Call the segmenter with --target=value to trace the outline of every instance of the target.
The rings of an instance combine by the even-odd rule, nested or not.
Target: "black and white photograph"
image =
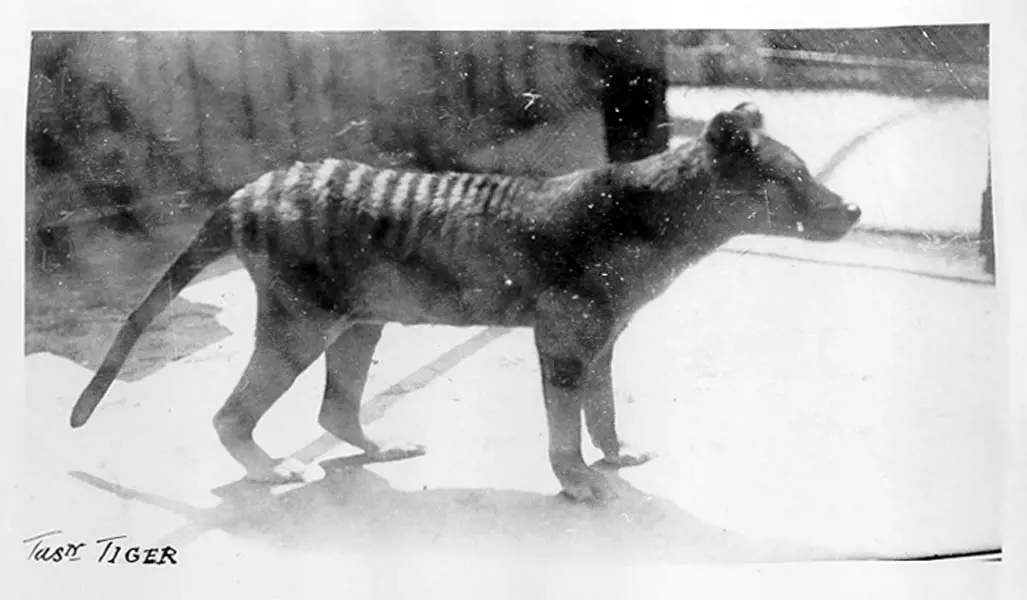
[[[12,563],[24,580],[20,597],[133,598],[681,597],[742,598],[999,598],[1004,561],[1009,355],[1005,210],[994,172],[1014,164],[993,145],[993,22],[923,21],[878,25],[691,27],[683,19],[654,27],[419,27],[357,27],[326,18],[321,27],[109,28],[29,27],[26,62],[15,64],[25,121],[17,141],[24,167],[23,265],[23,410]],[[702,596],[668,582],[683,572],[699,583]],[[777,579],[801,567],[807,583]]]

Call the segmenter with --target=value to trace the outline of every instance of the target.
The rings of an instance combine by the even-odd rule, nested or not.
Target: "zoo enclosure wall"
[[[544,33],[367,32],[324,35],[313,33],[185,32],[97,33],[38,33],[34,36],[30,74],[27,143],[29,223],[48,222],[73,212],[86,219],[95,217],[97,205],[184,190],[232,188],[288,161],[338,155],[379,164],[406,164],[435,169],[470,163],[469,167],[522,172],[565,170],[594,159],[537,149],[474,156],[536,128],[574,119],[579,113],[598,110],[603,82],[612,74],[578,45],[549,40]],[[630,68],[662,72],[661,56],[643,34],[614,49]],[[633,136],[639,140],[660,139],[660,130]]]

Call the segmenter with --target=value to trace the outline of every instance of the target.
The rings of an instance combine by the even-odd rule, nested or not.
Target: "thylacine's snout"
[[[843,211],[851,226],[855,225],[860,219],[862,214],[861,209],[856,203],[845,203],[843,206]]]
[[[861,208],[856,203],[844,202],[839,198],[828,206],[821,206],[813,210],[811,214],[801,222],[803,236],[812,240],[836,240],[846,235],[862,216]]]

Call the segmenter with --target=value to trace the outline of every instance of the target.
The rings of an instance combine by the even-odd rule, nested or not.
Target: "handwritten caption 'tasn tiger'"
[[[23,539],[23,543],[32,545],[27,557],[28,561],[48,563],[74,562],[89,558],[95,558],[95,562],[106,564],[178,565],[178,551],[174,546],[168,545],[153,547],[130,545],[124,542],[127,536],[123,535],[113,536],[97,539],[91,543],[84,541],[63,541],[56,537],[63,533],[59,530],[52,530]]]

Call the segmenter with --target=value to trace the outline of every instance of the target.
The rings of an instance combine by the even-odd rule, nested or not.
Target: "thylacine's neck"
[[[626,186],[634,189],[668,193],[677,190],[701,187],[707,185],[712,173],[709,167],[712,163],[708,149],[696,140],[688,140],[675,147],[633,162],[610,165],[613,176]]]
[[[662,294],[685,269],[699,261],[742,232],[733,209],[725,211],[724,198],[718,198],[715,176],[698,155],[702,147],[687,147],[662,153],[633,163],[613,164],[582,175],[594,183],[587,200],[602,208],[591,212],[600,222],[582,220],[582,226],[596,232],[585,238],[594,248],[581,256],[590,262],[583,266],[593,284],[606,291],[613,303],[629,313]]]

